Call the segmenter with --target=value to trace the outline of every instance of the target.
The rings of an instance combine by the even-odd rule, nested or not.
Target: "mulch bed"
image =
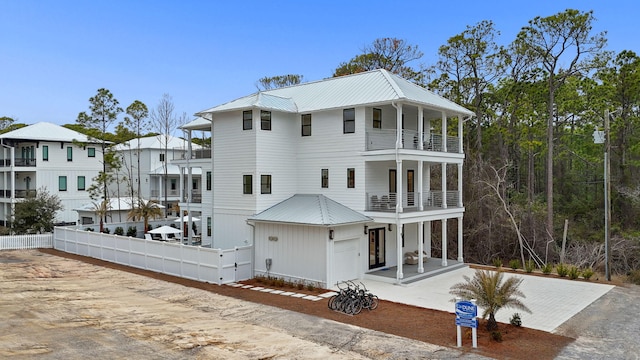
[[[455,348],[457,339],[454,314],[436,310],[428,309],[382,300],[375,311],[364,311],[358,315],[352,316],[328,309],[326,299],[314,301],[226,286],[215,285],[129,267],[92,258],[67,253],[51,249],[41,249],[42,252],[88,263],[200,289],[235,298],[285,309],[408,338],[438,345]],[[484,321],[480,321],[478,332],[478,349],[471,348],[471,329],[463,328],[463,346],[461,350],[499,359],[553,359],[567,345],[575,339],[537,330],[500,323],[499,330],[502,335],[502,342],[497,342],[491,339],[491,334],[485,330]],[[318,291],[297,290],[290,287],[282,290],[297,292],[304,292],[317,295]],[[264,285],[253,283],[260,286]]]

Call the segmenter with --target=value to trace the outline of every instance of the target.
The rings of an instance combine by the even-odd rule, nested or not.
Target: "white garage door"
[[[360,259],[358,255],[358,239],[353,239],[351,240],[338,241],[334,243],[333,265],[334,273],[334,277],[333,281],[335,283],[340,281],[357,279],[359,277],[358,268]]]

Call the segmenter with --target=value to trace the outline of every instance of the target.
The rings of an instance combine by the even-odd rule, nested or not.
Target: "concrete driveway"
[[[551,332],[615,287],[611,285],[547,277],[519,275],[505,271],[505,276],[517,276],[523,279],[519,289],[525,294],[524,304],[531,309],[532,314],[525,313],[519,310],[507,308],[497,313],[496,318],[499,322],[508,323],[513,313],[517,312],[521,314],[523,325],[530,328]],[[452,285],[464,281],[463,276],[473,277],[475,270],[468,267],[459,269],[405,285],[397,285],[366,279],[361,282],[373,293],[382,299],[427,308],[454,312],[453,296],[449,294],[449,290]]]

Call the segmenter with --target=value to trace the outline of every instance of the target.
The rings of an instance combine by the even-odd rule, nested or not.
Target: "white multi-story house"
[[[56,223],[77,224],[77,214],[73,209],[91,201],[87,191],[93,178],[97,176],[102,169],[102,155],[100,145],[88,139],[85,135],[58,125],[46,122],[41,122],[11,131],[0,135],[0,203],[0,224],[7,225],[12,219],[15,204],[23,199],[29,194],[41,189],[58,196],[64,208],[57,214]]]
[[[110,192],[116,197],[129,197],[133,194],[137,196],[155,201],[167,207],[172,215],[178,215],[177,211],[182,192],[187,187],[184,183],[185,178],[180,176],[180,168],[171,161],[185,159],[189,147],[186,140],[172,136],[158,135],[128,141],[115,146],[114,150],[118,152],[122,165],[118,172],[118,177],[122,181],[111,183]],[[192,171],[192,179],[189,187],[192,191],[194,201],[201,197],[201,172],[197,168]],[[194,143],[191,147],[194,152],[200,151],[201,147]],[[140,194],[137,194],[138,182],[140,182]],[[138,179],[138,165],[140,170],[140,179]],[[138,161],[138,149],[140,156]],[[165,181],[165,170],[167,176]]]
[[[201,165],[203,173],[212,172],[211,213],[203,212],[213,247],[227,248],[234,245],[254,244],[254,272],[328,284],[341,280],[359,278],[379,272],[392,273],[394,282],[408,280],[403,271],[406,253],[415,253],[418,263],[414,266],[416,275],[425,272],[424,259],[431,266],[445,267],[463,263],[462,221],[464,212],[462,200],[462,168],[464,157],[462,137],[463,121],[474,113],[384,70],[368,72],[260,92],[219,105],[196,114],[212,122],[194,126],[190,129],[201,129],[210,125],[212,136],[212,155],[209,169]],[[452,259],[447,244],[448,234],[458,232]],[[431,257],[434,252],[441,257],[437,260]]]

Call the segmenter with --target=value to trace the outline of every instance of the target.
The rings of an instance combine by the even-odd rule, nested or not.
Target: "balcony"
[[[366,133],[366,151],[395,149],[396,145],[396,137],[397,131],[392,129],[369,129]],[[422,142],[424,151],[432,151],[443,152],[443,146],[442,135],[436,134],[424,134]],[[401,148],[406,149],[419,150],[419,132],[412,130],[402,130],[402,141]],[[447,147],[446,152],[451,153],[459,153],[460,150],[458,137],[452,136],[447,136]]]
[[[191,159],[211,159],[211,148],[206,148],[204,149],[193,149],[191,152]],[[187,154],[187,149],[183,148],[173,148],[173,156],[172,160],[186,160]]]
[[[16,158],[13,162],[16,167],[35,167],[36,165],[36,159],[28,158]],[[6,167],[11,166],[13,160],[9,159],[0,159],[0,167]]]
[[[446,203],[447,208],[451,208],[458,207],[459,195],[458,190],[452,191],[430,191],[425,193],[423,199],[423,211],[429,211],[443,208],[443,203]],[[395,212],[397,197],[397,193],[367,193],[367,204],[366,211],[389,212]],[[419,211],[419,203],[420,193],[416,192],[409,192],[402,196],[402,202],[403,212],[414,212]]]

